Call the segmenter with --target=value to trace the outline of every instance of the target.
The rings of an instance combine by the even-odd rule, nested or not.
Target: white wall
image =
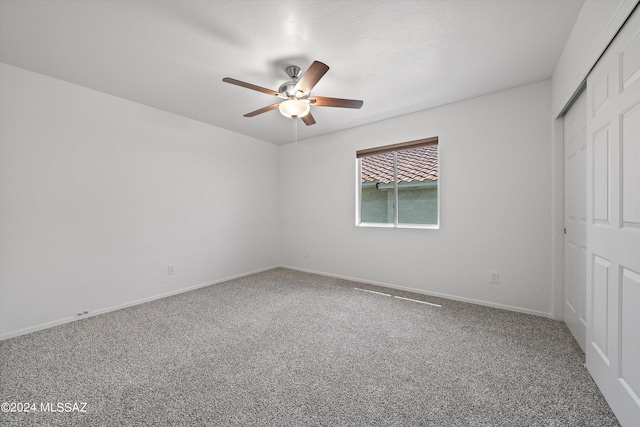
[[[420,292],[445,295],[549,316],[551,305],[551,166],[550,81],[544,81],[300,142],[281,146],[282,263],[289,267],[412,289]],[[355,226],[356,150],[438,135],[440,143],[441,228],[437,230],[362,228]],[[489,270],[499,271],[501,284],[495,286],[489,283]]]
[[[122,99],[6,65],[0,66],[0,339],[73,319],[79,310],[88,310],[90,314],[191,287],[278,265],[277,146]],[[167,265],[175,264],[175,275],[167,276]]]

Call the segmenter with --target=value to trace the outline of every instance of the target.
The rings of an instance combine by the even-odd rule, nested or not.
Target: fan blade
[[[327,65],[323,63],[318,61],[314,61],[307,71],[305,72],[296,85],[296,90],[302,91],[305,94],[309,94],[313,88],[329,69]]]
[[[316,122],[314,118],[311,113],[310,111],[309,113],[301,118],[304,123],[308,126],[315,124]]]
[[[243,115],[245,116],[243,117],[252,117],[278,108],[279,104],[280,103],[276,103],[260,109]]]
[[[264,93],[269,95],[276,96],[280,96],[279,92],[278,92],[265,88],[259,86],[244,82],[232,78],[226,77],[222,79],[225,82],[243,87]]]
[[[364,101],[358,100],[342,99],[338,98],[322,97],[315,97],[309,98],[309,100],[313,106],[337,107],[346,108],[353,108],[358,109],[362,107]]]

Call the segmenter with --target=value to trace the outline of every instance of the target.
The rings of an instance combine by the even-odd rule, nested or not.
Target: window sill
[[[400,224],[376,223],[357,223],[356,226],[366,228],[386,228],[409,229],[440,229],[439,224]]]

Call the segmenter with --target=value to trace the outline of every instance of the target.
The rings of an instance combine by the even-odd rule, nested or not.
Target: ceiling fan
[[[285,69],[291,80],[282,84],[277,91],[272,90],[227,77],[223,78],[225,82],[254,90],[284,99],[283,101],[273,104],[252,112],[243,115],[247,117],[252,117],[278,108],[284,116],[291,118],[300,118],[308,126],[316,123],[310,111],[310,106],[336,107],[360,109],[364,101],[316,96],[310,96],[313,88],[329,69],[327,65],[318,61],[314,61],[306,72],[300,77],[300,68],[296,66],[290,66]]]

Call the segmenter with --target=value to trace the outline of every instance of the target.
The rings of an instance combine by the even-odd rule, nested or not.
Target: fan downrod
[[[284,83],[279,87],[278,91],[283,94],[285,94],[290,98],[296,95],[295,87],[299,79],[301,70],[300,67],[293,65],[286,67],[285,71],[291,80]]]

